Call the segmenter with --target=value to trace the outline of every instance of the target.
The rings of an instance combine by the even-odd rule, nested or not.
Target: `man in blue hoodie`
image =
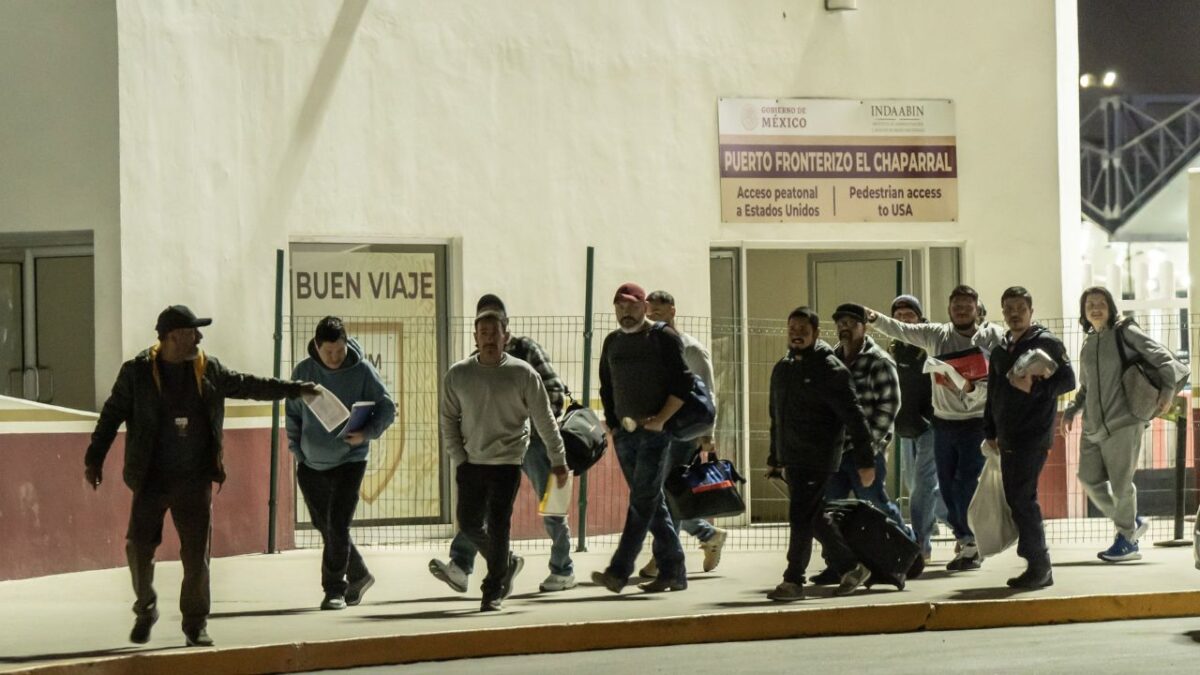
[[[308,346],[309,356],[295,366],[294,375],[321,385],[335,395],[348,409],[358,402],[373,402],[370,415],[363,428],[340,435],[337,429],[328,432],[310,409],[299,400],[289,400],[286,406],[286,428],[290,450],[297,459],[297,480],[315,528],[322,534],[324,544],[322,562],[322,584],[325,596],[320,606],[324,610],[344,609],[348,605],[357,605],[374,581],[350,536],[350,530],[367,464],[370,441],[379,438],[395,419],[395,405],[375,368],[365,359],[359,343],[348,338],[341,318],[327,316],[320,321]]]

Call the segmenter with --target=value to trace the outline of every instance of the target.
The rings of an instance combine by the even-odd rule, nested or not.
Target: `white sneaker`
[[[445,583],[454,590],[461,593],[466,592],[468,579],[469,575],[460,568],[452,561],[448,563],[435,559],[431,559],[428,565],[430,573],[436,578]]]
[[[727,538],[727,531],[719,528],[714,528],[714,534],[710,539],[700,544],[700,548],[704,551],[703,571],[708,572],[712,571],[719,565],[721,557],[722,550]]]
[[[576,587],[577,583],[574,575],[560,575],[552,573],[543,580],[539,587],[542,592],[552,592],[566,590]]]

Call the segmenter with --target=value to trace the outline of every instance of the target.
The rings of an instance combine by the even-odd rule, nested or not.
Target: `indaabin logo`
[[[759,125],[759,119],[758,112],[755,106],[751,104],[747,104],[742,107],[741,114],[741,121],[742,125],[746,131],[752,131],[757,129]]]

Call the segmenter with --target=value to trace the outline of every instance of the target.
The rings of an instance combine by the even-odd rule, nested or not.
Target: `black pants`
[[[482,584],[482,592],[484,601],[500,597],[503,580],[507,573],[510,557],[511,516],[520,485],[521,469],[520,465],[483,465],[464,462],[457,468],[456,479],[458,490],[457,516],[460,530],[475,546],[487,562],[487,575]]]
[[[1005,497],[1018,530],[1018,555],[1031,562],[1048,562],[1049,556],[1044,534],[1042,514],[1037,500],[1039,475],[1048,457],[1048,451],[1001,447],[1001,467]]]
[[[302,463],[297,467],[297,480],[314,526],[323,537],[322,586],[326,595],[344,595],[349,581],[357,581],[367,576],[369,572],[362,557],[351,540],[350,528],[358,501],[360,488],[367,465],[365,461],[348,463],[326,470],[316,470]]]
[[[789,515],[790,535],[787,556],[788,565],[784,575],[784,581],[803,585],[805,581],[805,573],[811,558],[814,533],[818,519],[823,518],[826,487],[832,473],[787,467],[783,473],[789,486]]]
[[[157,596],[153,586],[155,552],[162,539],[162,530],[165,514],[169,510],[179,537],[183,576],[179,603],[184,631],[205,628],[211,604],[209,574],[212,486],[210,481],[203,479],[149,480],[134,493],[127,535],[126,552],[136,598],[133,609],[137,616],[148,616],[156,610]]]

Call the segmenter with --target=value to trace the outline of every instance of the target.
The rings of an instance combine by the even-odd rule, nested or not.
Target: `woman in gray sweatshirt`
[[[1102,561],[1117,562],[1141,559],[1137,541],[1145,532],[1148,522],[1137,515],[1136,488],[1132,481],[1140,456],[1143,432],[1148,424],[1133,414],[1122,386],[1122,349],[1127,363],[1140,360],[1155,382],[1162,383],[1159,390],[1159,412],[1166,411],[1189,371],[1165,347],[1149,337],[1130,319],[1120,319],[1112,294],[1104,287],[1090,287],[1082,293],[1080,301],[1080,323],[1087,334],[1079,358],[1079,384],[1074,401],[1066,409],[1063,419],[1065,431],[1069,431],[1077,414],[1083,415],[1078,477],[1092,501],[1115,524],[1117,531],[1113,545],[1097,554]]]

